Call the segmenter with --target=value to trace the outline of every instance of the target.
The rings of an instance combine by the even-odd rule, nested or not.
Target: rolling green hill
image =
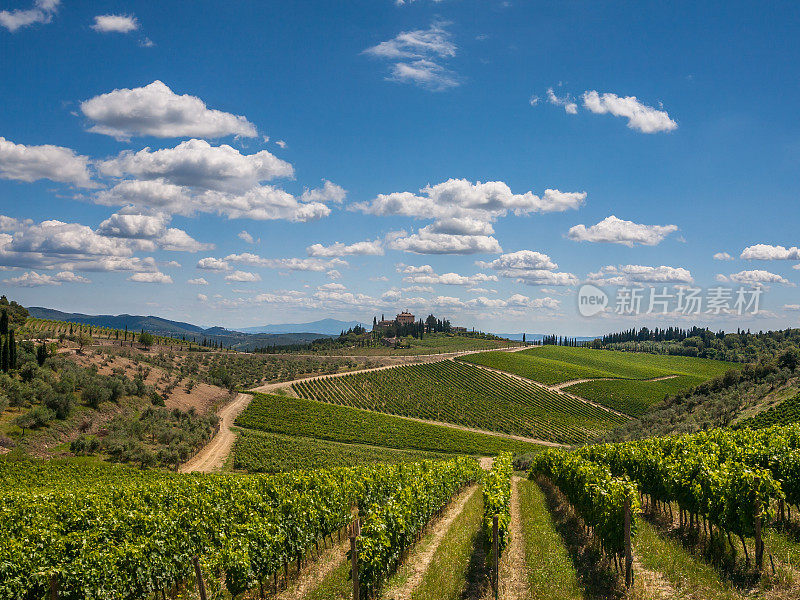
[[[467,364],[448,360],[434,363],[406,366],[383,370],[294,383],[293,388],[299,396],[332,403],[358,407],[374,411],[450,423],[480,429],[507,433],[562,443],[576,443],[585,441],[600,433],[625,422],[625,418],[538,385]]]
[[[400,418],[384,414],[300,398],[273,395],[255,394],[253,400],[236,421],[237,426],[259,431],[339,442],[407,450],[444,453],[457,453],[487,456],[504,451],[520,452],[535,451],[542,447],[537,444]]]
[[[552,385],[578,379],[592,378],[649,379],[677,374],[695,377],[699,382],[721,374],[740,365],[707,359],[679,356],[674,356],[555,346],[544,346],[513,353],[501,352],[489,352],[461,357],[462,361],[483,365],[513,373],[548,385]]]

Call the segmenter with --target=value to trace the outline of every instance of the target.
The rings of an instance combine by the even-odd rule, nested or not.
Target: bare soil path
[[[384,593],[384,598],[388,599],[406,600],[411,597],[414,590],[418,587],[434,556],[443,538],[470,498],[476,493],[480,486],[472,485],[461,492],[446,508],[441,518],[432,524],[427,542],[414,549],[403,566],[410,574],[399,586],[388,590]]]
[[[273,596],[267,596],[279,600],[301,600],[310,592],[318,587],[328,574],[341,564],[343,557],[349,548],[349,539],[346,535],[340,540],[334,542],[332,546],[322,551],[318,557],[304,566],[301,570],[297,578],[291,581],[286,589]]]
[[[675,374],[667,375],[649,379],[635,379],[635,380],[624,378],[603,377],[601,378],[586,378],[571,380],[553,385],[547,387],[553,391],[559,391],[570,386],[588,382],[599,381],[621,381],[656,382],[675,378],[680,375]]]
[[[644,593],[646,598],[654,600],[671,600],[679,598],[677,591],[672,586],[664,577],[661,573],[649,570],[645,568],[634,554],[633,567],[636,587],[641,589]]]
[[[511,507],[511,519],[509,527],[511,539],[508,547],[505,551],[501,560],[499,584],[499,598],[506,600],[524,600],[528,594],[528,577],[524,542],[521,510],[519,494],[519,484],[521,478],[513,475],[512,480]]]
[[[210,442],[180,468],[180,472],[184,473],[193,472],[212,472],[221,470],[232,448],[237,435],[230,429],[238,415],[248,406],[252,397],[248,394],[239,393],[234,400],[223,407],[219,412],[220,419],[219,430]]]

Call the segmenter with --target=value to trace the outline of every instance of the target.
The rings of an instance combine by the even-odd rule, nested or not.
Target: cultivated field
[[[555,442],[568,443],[583,442],[597,434],[626,421],[623,417],[563,394],[546,389],[539,385],[464,363],[451,360],[375,371],[293,383],[293,389],[301,397],[385,413],[446,422],[473,428],[525,436]]]
[[[350,407],[335,405],[306,399],[283,396],[256,394],[248,407],[236,421],[236,425],[249,429],[285,435],[326,440],[356,445],[444,453],[457,453],[484,456],[491,456],[505,450],[519,453],[538,450],[541,446],[534,443],[406,419]]]
[[[374,463],[383,463],[388,464],[418,462],[423,460],[447,458],[445,454],[411,450],[400,450],[386,447],[334,442],[311,438],[276,434],[253,430],[243,429],[239,432],[233,451],[233,468],[252,473],[266,472],[273,473],[297,470],[344,467]]]
[[[668,395],[674,395],[701,383],[704,379],[689,375],[676,375],[663,379],[648,381],[617,379],[612,380],[602,379],[580,383],[562,388],[563,390],[632,416],[638,416],[643,414],[654,404],[662,400]]]
[[[506,371],[549,385],[560,384],[569,381],[588,378],[652,379],[676,374],[693,376],[700,380],[704,380],[738,367],[737,363],[727,363],[719,361],[689,357],[634,353],[555,346],[544,346],[513,353],[489,352],[462,357],[461,360]]]
[[[651,406],[668,395],[676,394],[735,368],[740,368],[742,364],[690,357],[635,353],[554,346],[544,346],[514,353],[488,352],[460,357],[460,361],[481,365],[515,374],[551,387],[555,387],[632,416],[641,415]],[[575,381],[574,385],[563,385]]]

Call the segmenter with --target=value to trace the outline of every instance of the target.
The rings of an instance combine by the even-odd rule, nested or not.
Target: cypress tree
[[[7,373],[9,370],[9,349],[7,341],[4,338],[1,343],[2,343],[2,348],[0,348],[0,369],[2,369],[2,372]]]
[[[37,362],[39,366],[43,366],[48,354],[46,345],[43,342],[37,349]]]
[[[10,330],[8,335],[9,355],[9,370],[15,370],[17,366],[17,351],[14,332],[13,330]]]
[[[7,310],[3,308],[0,314],[0,335],[4,336],[8,334],[9,328],[9,320]]]

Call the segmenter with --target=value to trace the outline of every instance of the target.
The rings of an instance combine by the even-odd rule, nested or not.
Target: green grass
[[[562,539],[556,530],[542,492],[534,482],[527,480],[518,482],[523,529],[525,556],[528,574],[529,598],[533,600],[578,600],[584,597],[574,564],[565,547]]]
[[[478,539],[483,511],[483,499],[479,489],[471,496],[442,539],[434,554],[429,566],[418,586],[411,595],[412,600],[458,600],[466,586],[473,551]]]
[[[677,541],[659,536],[651,524],[640,519],[637,524],[637,533],[634,539],[634,554],[646,569],[661,574],[680,596],[707,600],[739,600],[744,597],[710,565],[696,558]]]
[[[348,560],[342,560],[339,565],[325,576],[318,586],[303,597],[303,600],[352,600],[353,595],[352,582],[349,578],[350,569]]]
[[[564,390],[587,399],[632,416],[639,416],[643,414],[653,405],[661,401],[668,395],[674,395],[703,382],[704,378],[687,375],[680,375],[674,378],[657,381],[642,381],[621,379],[611,380],[600,380],[581,383],[564,388]]]
[[[722,374],[728,370],[741,367],[737,363],[733,363],[690,357],[662,355],[554,346],[545,346],[518,352],[489,352],[466,356],[459,359],[464,361],[487,366],[510,372],[548,385],[552,385],[581,378],[596,378],[649,379],[674,374],[695,376],[704,380]]]
[[[276,472],[352,466],[378,462],[391,464],[445,458],[449,456],[430,452],[402,450],[382,447],[341,443],[300,437],[295,437],[258,431],[240,430],[233,452],[233,465],[234,469],[252,472]]]
[[[322,439],[339,442],[434,452],[469,454],[485,456],[495,455],[504,450],[515,452],[536,451],[542,448],[536,444],[442,426],[403,419],[383,414],[298,398],[259,394],[254,394],[253,400],[236,421],[237,426],[294,436]]]
[[[784,533],[771,528],[767,528],[764,537],[765,549],[774,556],[777,561],[789,566],[797,571],[800,570],[800,543],[792,539]]]
[[[531,383],[464,363],[449,360],[432,363],[399,367],[377,371],[297,382],[292,386],[299,396],[326,402],[357,407],[373,411],[451,423],[472,428],[495,431],[563,443],[584,442],[596,435],[625,422],[625,418]]]

